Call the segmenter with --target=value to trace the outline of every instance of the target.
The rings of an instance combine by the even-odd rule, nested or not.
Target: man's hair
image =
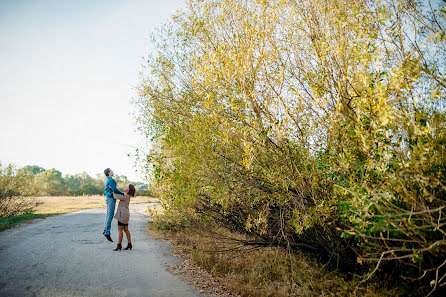
[[[106,168],[104,171],[105,176],[109,177],[108,176],[111,170],[110,168]]]

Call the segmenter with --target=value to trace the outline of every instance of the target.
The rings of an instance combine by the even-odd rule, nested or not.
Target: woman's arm
[[[124,194],[124,195],[116,193],[113,193],[113,197],[116,199],[121,200],[127,200],[129,198],[128,194]]]

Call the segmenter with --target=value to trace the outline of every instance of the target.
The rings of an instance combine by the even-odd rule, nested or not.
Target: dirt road
[[[164,269],[180,260],[168,254],[171,247],[167,243],[154,240],[146,235],[146,225],[148,218],[143,212],[148,205],[135,204],[129,206],[132,212],[129,227],[132,234],[133,250],[116,252],[112,250],[116,245],[117,237],[117,222],[114,218],[112,225],[112,236],[114,243],[108,242],[102,234],[105,215],[105,209],[90,209],[68,214],[50,217],[0,233],[0,296],[145,296],[156,297],[167,296],[196,297],[200,296],[195,290],[180,279]],[[126,246],[126,238],[122,243]]]

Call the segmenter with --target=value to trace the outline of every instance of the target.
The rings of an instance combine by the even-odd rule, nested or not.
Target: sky
[[[134,157],[128,157],[143,141],[136,131],[135,120],[131,114],[135,107],[130,103],[135,94],[141,68],[151,48],[149,33],[169,19],[171,14],[185,7],[185,0],[74,0],[0,0],[0,163],[5,164],[13,163],[17,166],[38,165],[46,169],[55,168],[65,174],[75,174],[85,171],[93,177],[109,166],[117,175],[126,175],[131,181],[144,181],[141,172],[134,164]]]

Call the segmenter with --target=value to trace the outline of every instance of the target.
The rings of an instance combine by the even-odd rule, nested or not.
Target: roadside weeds
[[[148,227],[148,234],[155,239],[168,241],[175,246],[173,253],[185,260],[167,269],[173,273],[179,275],[188,283],[193,286],[206,297],[223,297],[230,296],[255,297],[316,296],[360,296],[367,297],[390,296],[400,296],[401,292],[396,288],[384,288],[378,283],[371,283],[360,285],[360,279],[352,278],[347,280],[341,273],[328,271],[314,259],[302,253],[291,254],[278,247],[264,247],[240,246],[240,241],[247,238],[243,235],[234,233],[224,228],[205,229],[195,228],[170,228],[160,223],[149,222]]]

